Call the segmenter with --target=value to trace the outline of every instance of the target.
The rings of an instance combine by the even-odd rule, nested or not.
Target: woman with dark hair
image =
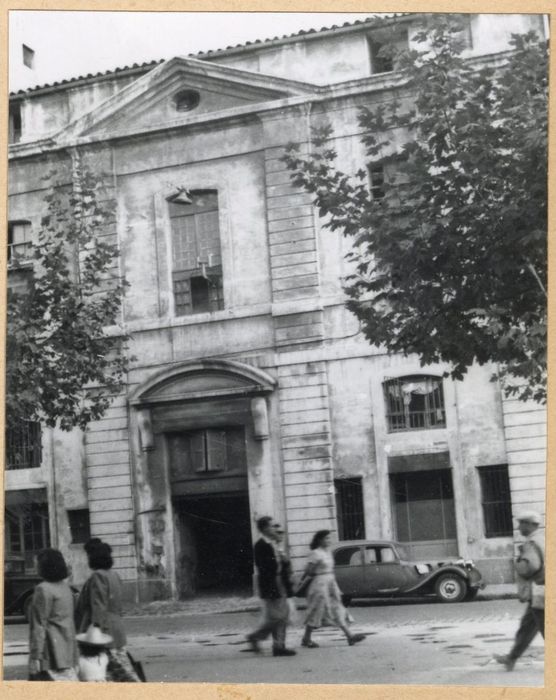
[[[75,669],[78,658],[73,612],[74,605],[72,592],[66,580],[69,574],[63,555],[56,549],[46,549],[37,556],[38,573],[44,580],[36,586],[30,608],[29,677],[32,680],[78,681]]]
[[[113,640],[108,646],[109,659],[108,668],[108,680],[119,682],[140,682],[129,659],[125,646],[127,641],[121,616],[122,610],[122,585],[119,575],[111,569],[113,565],[112,552],[110,545],[95,538],[85,545],[89,566],[93,571],[81,590],[76,610],[76,625],[78,633],[86,633],[91,625],[99,628],[105,634],[110,636]]]
[[[90,538],[83,546],[83,548],[88,555],[90,553],[89,552],[94,550],[99,544],[102,544],[102,540],[99,538],[94,537],[96,538]]]
[[[307,612],[305,622],[305,631],[301,644],[308,648],[315,648],[319,646],[311,638],[313,630],[325,624],[329,624],[339,627],[344,633],[350,646],[365,639],[365,634],[352,634],[347,626],[348,614],[341,601],[341,593],[334,575],[334,559],[330,551],[331,539],[330,530],[320,530],[315,533],[310,545],[312,551],[303,576],[311,580],[307,593]]]

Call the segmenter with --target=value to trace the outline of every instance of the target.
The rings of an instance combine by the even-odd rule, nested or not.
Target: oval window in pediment
[[[181,90],[174,95],[173,100],[176,110],[182,112],[190,111],[196,108],[200,101],[200,94],[196,90],[186,89],[185,90]]]

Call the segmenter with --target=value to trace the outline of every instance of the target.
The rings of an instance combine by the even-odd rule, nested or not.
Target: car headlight
[[[463,568],[470,569],[474,568],[474,562],[471,560],[465,560],[462,558],[457,560],[454,564]]]
[[[415,567],[417,573],[422,574],[420,575],[429,573],[431,567],[427,564],[416,564]]]

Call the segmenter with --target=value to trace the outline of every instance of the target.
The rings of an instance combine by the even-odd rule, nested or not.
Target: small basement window
[[[89,509],[76,509],[67,511],[72,544],[82,544],[86,542],[91,538],[90,527],[90,518]]]

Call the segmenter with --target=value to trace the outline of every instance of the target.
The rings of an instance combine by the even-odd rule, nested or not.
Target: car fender
[[[470,580],[468,572],[464,569],[460,567],[451,565],[446,565],[431,572],[416,583],[414,585],[404,589],[403,592],[405,593],[417,591],[423,588],[428,587],[435,582],[438,577],[446,573],[450,573],[458,575],[466,581]]]
[[[34,587],[28,589],[21,593],[18,597],[14,599],[5,612],[5,614],[13,614],[18,612],[23,613],[25,603],[28,598],[32,597],[34,591]]]

